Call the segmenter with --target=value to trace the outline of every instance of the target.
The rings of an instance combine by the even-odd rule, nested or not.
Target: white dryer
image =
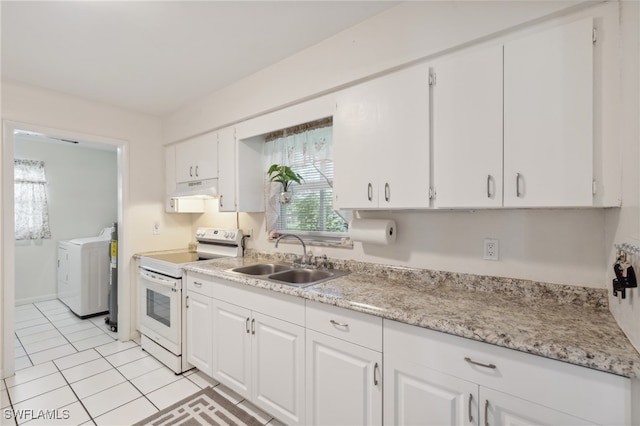
[[[108,303],[110,260],[109,256],[111,233],[111,228],[104,228],[98,236],[78,238],[66,241],[59,241],[58,249],[57,296],[77,317],[84,318],[108,313]]]

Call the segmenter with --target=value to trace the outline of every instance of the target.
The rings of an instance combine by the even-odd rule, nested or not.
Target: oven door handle
[[[175,288],[176,286],[175,282],[157,278],[149,275],[144,272],[141,272],[141,274],[144,279],[157,284],[170,288]]]

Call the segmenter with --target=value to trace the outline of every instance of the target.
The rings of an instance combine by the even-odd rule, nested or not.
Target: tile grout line
[[[100,354],[118,373],[124,377],[126,382],[130,383],[133,388],[137,390],[156,410],[161,411],[147,396],[148,394],[143,393],[138,387],[136,387],[134,383],[129,379],[114,365],[101,354]],[[100,415],[108,414],[107,413],[112,411],[138,399],[138,398],[133,400],[112,409]],[[137,361],[135,360],[121,365],[125,365]],[[137,347],[142,347],[136,343]],[[114,353],[122,352],[124,351],[119,351]],[[156,369],[150,371],[156,371]],[[159,369],[163,367],[159,367]],[[144,374],[148,374],[148,372]],[[109,354],[112,355],[114,354]],[[138,358],[141,359],[143,358]]]
[[[77,400],[85,411],[94,425],[96,425],[96,424],[92,416],[89,412],[82,400],[77,394],[76,392],[71,385],[71,384],[64,375],[62,371],[58,365],[56,364],[54,360],[52,360],[52,362],[67,384],[67,386],[71,391],[73,393]],[[81,365],[83,364],[78,364]],[[72,404],[67,404],[70,405]]]
[[[140,345],[136,342],[136,346],[124,349],[105,355],[98,350],[97,348],[111,344],[112,342],[107,343],[97,346],[90,347],[80,351],[54,323],[49,318],[39,307],[34,304],[32,304],[44,317],[53,328],[75,349],[75,353],[66,355],[52,359],[46,362],[52,362],[57,372],[61,374],[66,384],[89,417],[93,425],[97,425],[96,418],[102,416],[119,409],[122,407],[139,399],[141,397],[137,397],[105,412],[94,418],[88,410],[82,399],[78,395],[65,375],[63,371],[100,359],[105,360],[112,370],[116,370],[120,376],[124,377],[124,381],[113,386],[111,386],[96,393],[85,397],[85,399],[98,394],[121,384],[127,382],[158,411],[155,412],[162,411],[156,405],[148,396],[152,393],[162,388],[162,386],[144,394],[133,382],[134,379],[161,369],[163,368],[162,366],[144,373],[131,379],[127,378],[118,368],[131,363],[132,363],[144,358],[144,357],[129,361],[117,366],[106,357],[135,348],[140,348]],[[100,356],[92,360],[85,361],[67,368],[63,370],[55,361],[63,358],[87,351],[89,350],[93,350]],[[189,380],[187,381],[200,389],[200,385],[189,377],[199,372],[196,368],[195,371],[188,375],[185,375],[186,371],[176,376],[181,376],[171,383],[179,381],[182,378]],[[80,319],[83,321],[90,321],[94,327],[97,327],[104,334],[112,338],[109,334],[93,321],[90,319]],[[276,419],[271,414],[263,411],[268,419],[264,424],[265,425],[271,424]],[[9,394],[6,380],[3,379],[5,384],[6,391],[9,399],[10,408],[13,409],[14,405]],[[35,367],[28,353],[22,344],[20,338],[16,333],[16,337],[23,348],[32,365],[31,367]],[[111,370],[107,370],[81,378],[78,382],[98,375]],[[213,390],[221,385],[217,380],[215,385],[211,384],[205,379],[207,383],[206,387],[211,387]],[[245,402],[251,403],[247,399],[239,395],[242,398],[234,405],[239,406]],[[18,424],[17,420],[14,417],[14,423]],[[34,396],[24,401],[26,401],[37,396]],[[32,380],[41,379],[40,377]],[[75,332],[80,332],[84,330],[80,330]],[[78,341],[86,340],[84,338]],[[50,376],[48,374],[42,377]],[[95,335],[88,338],[96,337]],[[66,406],[73,404],[73,403],[65,405]],[[31,382],[31,380],[23,383]],[[58,390],[65,386],[61,386]],[[116,338],[114,342],[118,341]],[[67,310],[68,307],[64,306]],[[40,365],[45,364],[43,363],[39,364]]]

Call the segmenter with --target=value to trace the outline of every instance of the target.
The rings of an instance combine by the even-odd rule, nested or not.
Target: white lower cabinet
[[[306,350],[307,364],[306,389],[307,425],[382,425],[383,368],[381,348],[382,330],[380,318],[375,317],[331,306],[307,301],[307,339]]]
[[[250,397],[251,379],[251,311],[245,308],[213,299],[212,304],[213,316],[213,331],[212,376],[243,396]]]
[[[385,382],[392,385],[385,390],[385,424],[404,425],[431,425],[435,426],[448,425],[555,425],[591,425],[595,423],[501,392],[413,363],[387,357],[385,365]]]
[[[385,357],[385,424],[404,425],[478,425],[478,385],[447,374],[443,374],[421,365],[396,358]]]
[[[382,353],[312,331],[307,329],[307,425],[382,425]]]
[[[512,425],[621,425],[634,424],[634,401],[640,387],[627,378],[509,349],[308,300],[187,272],[187,357],[190,363],[286,424],[297,425]]]
[[[481,425],[501,425],[505,426],[528,425],[594,425],[595,423],[552,409],[501,392],[486,388],[481,387],[480,392],[481,399],[480,410]]]
[[[257,405],[288,424],[304,424],[305,402],[305,332],[304,327],[254,312],[253,316],[252,337],[252,401]]]
[[[255,404],[288,424],[302,424],[304,419],[301,418],[304,408],[304,327],[257,313],[241,307],[214,299],[213,304],[213,377],[220,381],[243,396],[248,398]]]
[[[188,341],[193,341],[193,353],[188,353],[189,361],[199,368],[198,358],[206,356],[204,351],[198,349],[198,339],[210,339],[210,370],[207,374],[249,400],[257,406],[287,424],[305,424],[305,351],[304,300],[188,272],[187,287],[196,282],[206,287],[204,292],[209,295],[210,319],[196,314],[200,309],[200,299],[190,295],[188,313],[191,309],[192,322],[188,324]],[[206,362],[199,362],[204,366]]]
[[[631,424],[631,381],[626,378],[483,343],[422,328],[384,320],[384,356],[385,368],[384,423],[391,425],[553,425]]]
[[[192,365],[209,376],[212,374],[211,362],[212,348],[212,299],[208,296],[187,290],[186,314],[187,326],[187,361]]]

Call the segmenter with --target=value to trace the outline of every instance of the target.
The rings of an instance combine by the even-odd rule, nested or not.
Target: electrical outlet
[[[499,260],[499,241],[496,239],[484,239],[484,254],[483,258],[486,260]]]
[[[160,226],[159,222],[154,222],[152,226],[152,231],[154,235],[156,235],[160,234]]]

